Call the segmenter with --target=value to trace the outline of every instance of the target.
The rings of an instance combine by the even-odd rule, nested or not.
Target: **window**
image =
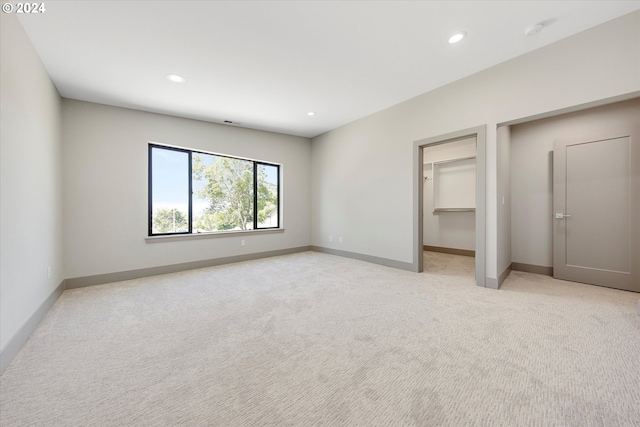
[[[178,148],[149,144],[149,236],[279,228],[280,186],[280,165]]]

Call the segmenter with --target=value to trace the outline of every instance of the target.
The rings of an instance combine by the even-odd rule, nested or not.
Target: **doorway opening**
[[[442,252],[452,249],[461,250],[464,255],[474,255],[475,281],[478,286],[486,286],[485,270],[486,260],[485,246],[486,226],[485,198],[486,188],[485,177],[486,141],[486,128],[482,126],[414,142],[414,269],[418,272],[424,271],[424,252],[425,248]]]

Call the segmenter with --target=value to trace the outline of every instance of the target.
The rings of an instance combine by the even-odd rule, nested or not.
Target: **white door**
[[[618,130],[613,134],[570,141],[555,141],[553,163],[554,182],[553,243],[553,269],[555,278],[609,287],[640,292],[640,142],[636,126],[631,126],[627,129]]]

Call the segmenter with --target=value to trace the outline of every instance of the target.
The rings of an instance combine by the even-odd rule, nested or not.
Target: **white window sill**
[[[200,239],[215,238],[237,236],[255,235],[258,234],[280,233],[284,232],[284,228],[276,228],[272,229],[246,230],[240,230],[212,232],[207,232],[188,234],[164,235],[144,237],[147,243],[153,243],[171,241],[187,240]]]

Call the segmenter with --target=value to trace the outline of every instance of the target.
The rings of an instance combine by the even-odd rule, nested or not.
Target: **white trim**
[[[271,228],[267,229],[243,230],[235,230],[211,232],[206,232],[186,234],[164,235],[160,235],[146,236],[145,239],[147,243],[154,243],[166,241],[192,240],[194,239],[211,238],[226,237],[257,234],[270,233],[281,233],[286,230],[283,228]]]

